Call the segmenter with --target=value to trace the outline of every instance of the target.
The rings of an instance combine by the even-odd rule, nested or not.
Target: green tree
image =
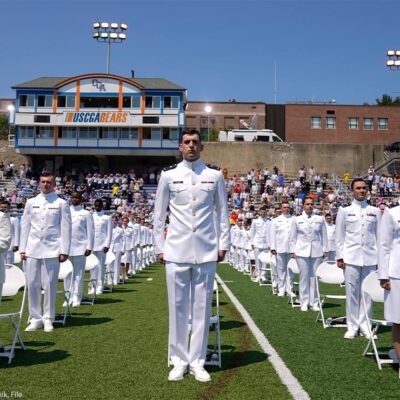
[[[387,94],[383,94],[381,99],[376,99],[377,104],[381,106],[400,106],[400,97],[398,96],[397,96],[394,98]]]
[[[0,114],[0,140],[7,140],[8,136],[8,116],[5,114]]]

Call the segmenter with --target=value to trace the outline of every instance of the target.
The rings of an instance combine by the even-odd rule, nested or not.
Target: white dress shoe
[[[31,322],[27,327],[25,330],[27,332],[32,332],[37,330],[43,327],[43,323],[40,321],[36,322]]]
[[[371,336],[372,335],[368,332],[370,331],[364,330],[360,330],[360,336],[364,336],[367,340],[370,340]],[[373,339],[376,340],[378,339],[377,335],[373,335]]]
[[[72,307],[79,307],[80,305],[80,303],[78,302],[73,302],[72,305]]]
[[[45,321],[44,322],[44,331],[47,332],[53,332],[54,330],[53,323],[52,325],[51,321],[47,320]]]
[[[175,366],[170,372],[168,376],[168,380],[171,381],[178,381],[183,379],[185,374],[187,371],[187,366]]]
[[[88,292],[89,296],[90,295],[94,294],[94,290],[93,289],[89,289]]]
[[[99,294],[103,294],[103,291],[101,290],[96,290],[96,294],[98,295]]]
[[[320,311],[320,307],[318,305],[314,305],[312,308],[313,311],[318,312]]]
[[[279,290],[278,295],[278,297],[284,297],[284,293],[285,295],[284,291],[280,290]]]
[[[209,373],[202,367],[190,367],[190,374],[194,375],[195,379],[198,381],[203,382],[207,382],[211,381],[211,378]]]
[[[301,311],[306,312],[308,311],[308,307],[306,306],[301,306]]]
[[[356,337],[357,333],[351,330],[347,330],[344,336],[345,339],[354,339]]]

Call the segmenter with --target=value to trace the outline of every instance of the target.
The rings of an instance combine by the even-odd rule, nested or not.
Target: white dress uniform
[[[113,284],[116,285],[119,283],[121,263],[121,259],[122,253],[125,253],[126,242],[125,241],[124,229],[119,226],[114,226],[112,230],[112,237],[110,249],[115,255],[115,259],[112,265],[108,267],[113,269]],[[108,284],[112,284],[110,275],[108,275]]]
[[[315,274],[317,267],[323,262],[323,253],[328,251],[327,233],[323,216],[313,215],[308,216],[304,211],[301,215],[293,218],[290,233],[290,253],[295,253],[300,275],[299,284],[299,295],[300,305],[302,309],[307,309],[308,306],[313,307],[318,307],[318,300],[315,288]]]
[[[9,216],[6,213],[0,212],[0,302],[1,304],[2,291],[5,280],[5,276],[4,255],[7,251],[10,245],[12,239],[11,234],[11,225]]]
[[[72,224],[70,260],[73,266],[72,287],[71,284],[71,280],[68,276],[65,280],[65,286],[68,290],[71,286],[71,295],[70,300],[73,305],[76,306],[80,304],[83,296],[84,276],[85,265],[86,259],[85,254],[86,250],[93,250],[94,240],[94,225],[92,213],[84,209],[81,205],[75,206],[70,205],[70,208]]]
[[[132,265],[130,268],[130,273],[135,275],[138,270],[139,272],[138,263],[139,258],[138,255],[138,251],[140,244],[140,226],[138,223],[130,221],[129,225],[132,229]]]
[[[326,228],[327,232],[328,242],[328,259],[327,261],[331,262],[335,262],[336,258],[335,257],[335,250],[336,246],[335,241],[335,237],[336,227],[334,223],[328,223],[325,221]]]
[[[396,324],[400,324],[400,240],[400,205],[391,209],[386,208],[382,217],[379,228],[378,241],[378,279],[390,279],[391,290],[385,290],[384,311],[384,315],[386,320]]]
[[[245,263],[246,257],[245,259],[246,252],[245,248],[246,238],[246,231],[244,226],[242,226],[238,232],[237,240],[238,258],[238,270],[240,271],[244,271],[245,267]]]
[[[111,217],[106,215],[103,211],[97,212],[93,212],[94,228],[95,229],[94,238],[93,252],[99,260],[99,265],[95,268],[91,270],[91,278],[97,280],[96,288],[91,288],[90,293],[95,289],[97,294],[103,293],[104,285],[105,265],[106,253],[104,253],[104,248],[110,248],[112,236],[112,222]]]
[[[128,273],[131,274],[132,272],[132,259],[133,239],[133,231],[132,227],[128,225],[127,227],[123,226],[122,227],[124,233],[125,241],[125,250],[124,254],[121,258],[121,262],[125,264],[127,263],[129,264],[129,268]]]
[[[291,293],[292,289],[292,277],[287,267],[290,259],[290,244],[289,239],[291,226],[293,217],[290,214],[286,215],[281,214],[281,215],[271,221],[270,242],[271,251],[275,250],[277,254],[276,259],[277,278],[278,294],[280,295],[284,295],[284,293]]]
[[[258,259],[258,257],[261,252],[269,250],[270,246],[270,227],[271,221],[266,217],[262,218],[260,215],[257,219],[253,220],[251,226],[250,230],[251,238],[251,245],[254,246],[254,251],[255,265],[258,279],[264,279],[262,268],[262,263]]]
[[[55,306],[58,276],[60,264],[59,259],[60,254],[69,255],[71,242],[71,217],[69,207],[65,200],[58,197],[56,193],[52,192],[47,194],[41,193],[27,201],[21,223],[20,252],[26,254],[27,258],[25,268],[28,290],[30,322],[35,323],[47,321],[53,322],[55,317]],[[41,300],[41,288],[44,288],[44,305],[42,313]]]
[[[375,207],[368,205],[367,201],[361,201],[353,200],[352,204],[347,207],[339,209],[336,220],[336,260],[344,259],[345,267],[346,303],[346,314],[348,330],[356,334],[360,328],[363,334],[368,332],[367,320],[363,308],[361,298],[361,286],[364,279],[370,272],[376,269],[377,261],[377,227],[380,217],[380,211]],[[371,302],[367,300],[368,313],[372,316],[372,306]]]
[[[140,224],[139,226],[140,232],[140,248],[139,246],[140,252],[140,259],[139,263],[140,269],[141,270],[145,269],[146,266],[145,261],[145,256],[146,236],[146,228],[144,225]]]
[[[13,248],[15,247],[19,247],[20,233],[20,222],[18,218],[14,217],[10,217],[11,228],[11,232],[12,238],[10,246],[6,254],[6,263],[9,264],[14,264],[14,253]]]
[[[183,366],[202,367],[205,361],[207,348],[212,295],[218,250],[229,250],[229,222],[225,182],[220,171],[205,165],[201,160],[190,162],[184,160],[176,166],[165,169],[161,175],[157,191],[154,213],[154,234],[157,254],[163,253],[166,264],[166,270],[169,305],[169,355],[174,366]],[[170,210],[170,221],[166,238],[164,238],[165,221],[168,205]],[[191,333],[189,341],[189,315],[191,315]]]
[[[235,224],[231,229],[230,233],[230,237],[232,248],[231,262],[234,268],[238,270],[238,256],[237,239],[239,234],[240,228]]]

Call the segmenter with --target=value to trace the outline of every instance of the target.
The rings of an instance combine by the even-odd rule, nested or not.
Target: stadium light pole
[[[111,73],[110,72],[110,53],[111,43],[121,43],[126,40],[127,36],[125,33],[128,27],[126,23],[117,24],[119,23],[98,22],[94,22],[92,26],[94,30],[92,37],[99,42],[106,43],[107,45],[107,74]]]
[[[206,105],[204,110],[207,114],[207,120],[208,136],[208,143],[210,140],[210,114],[212,111],[212,107],[210,105]]]

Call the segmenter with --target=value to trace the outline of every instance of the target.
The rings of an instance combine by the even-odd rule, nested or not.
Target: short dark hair
[[[195,129],[190,129],[186,128],[182,131],[182,135],[181,136],[183,141],[183,136],[186,135],[197,135],[199,139],[199,142],[201,142],[201,136],[199,131]]]
[[[102,199],[97,199],[94,201],[94,205],[98,204],[102,204],[100,205],[103,206],[103,202]]]
[[[54,177],[54,173],[49,170],[42,170],[40,174],[40,177],[47,177],[51,176]]]
[[[352,191],[354,188],[354,184],[358,182],[362,182],[366,184],[366,181],[362,178],[355,178],[351,183],[351,187]]]

